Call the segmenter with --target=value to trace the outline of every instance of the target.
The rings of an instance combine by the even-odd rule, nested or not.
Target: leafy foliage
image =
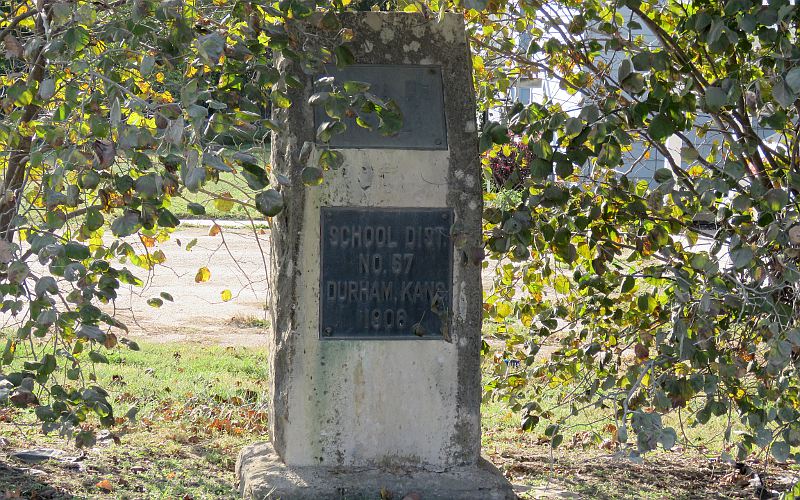
[[[511,133],[524,136],[544,167],[532,169],[519,203],[509,209],[488,198],[485,219],[486,247],[497,263],[495,285],[485,299],[488,317],[504,326],[496,337],[505,344],[498,358],[520,360],[520,369],[507,371],[500,363],[486,390],[490,396],[501,397],[522,413],[526,430],[548,420],[553,445],[572,415],[593,408],[618,422],[619,442],[627,442],[629,429],[636,432],[636,454],[675,444],[678,432],[664,425],[662,416],[678,411],[691,426],[723,418],[726,442],[735,443],[739,459],[758,449],[770,449],[775,459],[800,458],[791,448],[800,445],[800,327],[798,313],[800,237],[797,196],[800,180],[798,127],[798,7],[787,1],[626,1],[621,3],[560,1],[467,3],[477,89],[487,109],[497,105],[516,78],[544,77],[559,84],[558,92],[528,106],[513,108],[506,125]],[[652,174],[653,184],[624,175],[636,158],[628,158],[637,144],[645,149],[639,160],[658,154],[665,162]],[[484,145],[496,141],[497,125],[483,129]],[[556,405],[543,396],[555,392]]]
[[[280,57],[300,61],[307,57],[294,47],[285,27],[287,19],[303,19],[317,11],[331,23],[330,51],[322,55],[321,62],[348,62],[333,12],[344,7],[341,3],[283,2],[274,6],[246,1],[157,2],[152,0],[60,3],[13,0],[0,6],[0,35],[5,51],[0,78],[0,167],[4,174],[0,198],[0,310],[14,321],[4,340],[0,368],[0,401],[22,407],[34,407],[45,431],[58,430],[85,446],[93,437],[81,427],[93,413],[104,426],[120,422],[105,391],[95,381],[85,362],[106,363],[105,351],[121,344],[135,349],[137,344],[125,338],[126,326],[113,317],[113,304],[121,285],[141,285],[134,268],[149,270],[168,258],[161,250],[149,250],[156,241],[164,241],[180,222],[171,210],[172,201],[186,192],[208,194],[218,211],[228,211],[238,204],[252,217],[272,217],[280,212],[284,204],[279,186],[270,185],[269,168],[262,154],[269,132],[280,126],[267,117],[269,106],[288,107],[287,87],[300,84],[280,76],[273,63]],[[241,176],[249,191],[205,190],[208,182],[220,182],[220,174]],[[34,350],[21,368],[13,363],[23,342]],[[173,298],[163,295],[147,301],[154,308]],[[205,266],[197,272],[198,283],[209,279],[210,272]],[[204,206],[192,202],[188,207],[193,213],[204,214]]]
[[[510,142],[502,145],[502,147],[488,151],[484,158],[484,163],[487,163],[491,174],[492,181],[496,187],[505,188],[515,188],[521,186],[524,179],[529,175],[531,166],[535,163],[536,157],[526,143],[521,140],[513,140]]]

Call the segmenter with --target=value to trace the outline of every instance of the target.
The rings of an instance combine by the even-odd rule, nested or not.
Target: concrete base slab
[[[389,492],[393,500],[401,500],[407,496],[424,500],[511,500],[516,498],[511,485],[493,465],[481,458],[479,465],[468,467],[457,467],[441,472],[437,472],[415,469],[379,469],[303,466],[288,466],[284,464],[270,443],[258,443],[244,448],[239,455],[236,466],[236,473],[242,498],[255,500],[270,499],[293,500],[327,499],[346,500],[372,500],[386,497],[381,492]]]

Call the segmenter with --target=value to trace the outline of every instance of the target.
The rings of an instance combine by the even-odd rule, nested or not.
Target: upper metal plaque
[[[392,99],[398,104],[403,116],[403,127],[396,135],[385,136],[376,130],[369,130],[358,125],[354,118],[345,118],[346,131],[331,138],[329,145],[335,148],[361,148],[446,150],[447,145],[441,68],[437,66],[399,65],[351,65],[339,70],[334,66],[326,66],[327,74],[335,78],[337,82],[352,81],[366,82],[370,84],[369,92],[383,99]],[[322,123],[329,119],[323,107],[319,105],[315,107],[315,130]]]
[[[452,273],[452,247],[450,233],[453,215],[449,208],[376,208],[322,207],[321,212],[320,335],[321,339],[440,339],[447,336],[451,299]]]

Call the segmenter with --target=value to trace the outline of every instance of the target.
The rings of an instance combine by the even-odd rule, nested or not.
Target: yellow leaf
[[[213,237],[221,233],[221,227],[217,224],[213,224],[209,230],[209,231],[208,235]]]
[[[226,289],[221,292],[221,297],[223,301],[227,302],[227,301],[231,300],[232,296],[232,292],[230,290]]]
[[[218,197],[214,201],[215,207],[222,212],[228,212],[233,209],[234,204],[232,196],[229,192],[225,192]]]
[[[704,172],[704,168],[702,166],[698,165],[694,165],[688,170],[688,174],[693,177],[697,177],[701,176]]]
[[[143,243],[145,247],[150,248],[154,247],[156,242],[155,238],[154,238],[144,235],[141,236],[142,243]]]
[[[195,277],[195,282],[200,283],[205,282],[209,280],[211,275],[210,270],[206,267],[201,267],[198,271]]]
[[[496,310],[497,314],[501,319],[511,315],[513,311],[513,307],[507,302],[499,302],[496,306]]]

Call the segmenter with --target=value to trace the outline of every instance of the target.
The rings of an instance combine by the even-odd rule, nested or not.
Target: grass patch
[[[135,423],[126,423],[113,429],[111,434],[99,431],[102,438],[95,447],[85,450],[85,457],[58,435],[42,435],[30,412],[7,409],[0,419],[0,450],[7,453],[22,449],[41,447],[61,449],[65,455],[81,459],[71,461],[53,460],[32,466],[9,457],[0,471],[0,492],[10,491],[25,498],[81,498],[105,495],[115,498],[236,498],[233,469],[238,451],[247,444],[268,439],[263,383],[267,375],[266,352],[258,349],[210,347],[182,344],[143,344],[141,351],[120,350],[109,356],[109,365],[95,365],[98,380],[112,395],[117,413],[124,414],[130,405],[140,407]]]
[[[0,407],[0,491],[0,496],[47,499],[78,498],[169,499],[237,498],[233,471],[237,454],[247,444],[268,439],[264,385],[267,375],[267,352],[260,349],[199,346],[195,344],[142,344],[142,351],[119,350],[110,355],[108,365],[96,365],[97,380],[112,393],[118,414],[123,414],[132,404],[140,408],[136,422],[119,425],[110,433],[99,430],[101,438],[96,446],[80,452],[58,435],[42,435],[30,412]],[[747,495],[744,487],[726,482],[732,467],[708,459],[718,453],[693,451],[657,452],[646,455],[641,465],[613,458],[613,451],[574,439],[584,428],[568,431],[563,445],[553,451],[542,438],[543,428],[523,433],[519,428],[519,417],[502,402],[489,401],[482,404],[482,452],[522,489],[521,498],[556,498],[561,490],[587,498],[740,498]],[[63,458],[30,465],[10,457],[11,452],[40,447],[63,450]],[[758,470],[774,489],[781,489],[778,479],[798,475],[792,467],[762,464]],[[576,422],[593,420],[589,411],[574,418]],[[485,374],[492,369],[493,358],[484,359]]]
[[[228,322],[228,324],[237,328],[246,328],[265,329],[270,327],[270,321],[264,317],[252,315],[234,315]]]
[[[253,192],[247,185],[243,177],[238,174],[221,172],[219,176],[219,182],[209,181],[203,188],[204,192],[192,193],[184,189],[181,196],[176,196],[171,199],[170,209],[179,219],[248,219],[248,214],[256,220],[263,217],[253,209],[237,203],[230,204],[220,203],[216,201],[227,194],[236,200],[250,201]],[[202,205],[205,209],[205,214],[197,215],[193,214],[188,208],[188,203],[196,203]]]
[[[178,217],[182,219],[200,218],[205,219],[247,219],[251,217],[255,220],[263,219],[263,215],[255,210],[252,199],[255,193],[248,185],[242,173],[220,172],[218,180],[209,180],[203,188],[203,192],[192,193],[184,189],[181,196],[174,197],[171,201],[170,210]],[[188,203],[196,203],[202,205],[205,209],[205,215],[195,215],[188,208]],[[227,193],[233,200],[244,201],[253,206],[246,206],[239,203],[219,202]],[[257,153],[267,162],[270,154],[269,144]],[[255,154],[253,148],[250,153]]]

